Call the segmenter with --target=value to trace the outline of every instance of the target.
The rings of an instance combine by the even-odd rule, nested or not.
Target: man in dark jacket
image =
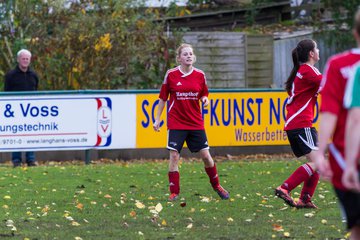
[[[36,73],[31,70],[29,66],[31,62],[31,52],[25,49],[21,49],[17,54],[17,59],[18,65],[12,70],[8,72],[5,76],[4,91],[36,91],[38,88],[38,77]],[[12,160],[14,167],[21,166],[22,160],[21,152],[12,152]],[[38,166],[35,160],[35,156],[34,152],[26,152],[26,162],[28,166]]]

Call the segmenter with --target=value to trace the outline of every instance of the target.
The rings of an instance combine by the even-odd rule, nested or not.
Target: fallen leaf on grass
[[[137,199],[135,204],[136,206],[136,207],[140,209],[144,209],[145,207],[145,205],[139,201]]]
[[[193,225],[191,222],[190,224],[188,224],[186,228],[189,229],[190,229],[194,226]]]
[[[12,227],[14,225],[14,221],[10,219],[8,220],[6,220],[6,226],[8,227]]]
[[[229,217],[230,218],[227,218],[228,223],[229,222],[233,222],[234,221],[233,218]]]
[[[164,218],[161,223],[161,225],[166,226],[167,224],[166,220]]]
[[[80,224],[78,222],[74,221],[72,221],[71,225],[74,226],[80,226]]]
[[[284,232],[283,236],[284,234],[284,237],[289,238],[290,237],[290,233],[288,232]]]
[[[42,213],[47,213],[50,209],[48,205],[45,205],[43,209],[42,208]]]
[[[160,213],[162,211],[163,207],[161,203],[158,203],[155,207],[156,212]]]
[[[111,199],[113,197],[111,195],[107,194],[103,196],[105,197],[103,198]]]
[[[306,213],[303,215],[307,218],[310,218],[314,216],[314,214],[312,213]]]
[[[82,238],[77,236],[76,238],[75,236],[75,240],[84,240]]]
[[[210,199],[207,197],[202,197],[201,202],[206,202],[206,203],[210,202]]]
[[[327,224],[327,220],[323,219],[321,221],[322,224]]]
[[[136,212],[134,211],[132,211],[129,213],[131,217],[135,217],[136,216]]]
[[[6,200],[7,199],[11,199],[11,196],[7,195],[2,198]]]
[[[273,230],[278,232],[283,231],[284,231],[283,227],[281,225],[277,224],[273,224]]]

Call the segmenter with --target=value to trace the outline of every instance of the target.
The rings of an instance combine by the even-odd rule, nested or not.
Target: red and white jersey
[[[285,125],[284,130],[290,130],[302,128],[312,127],[312,123],[314,118],[314,108],[316,103],[322,76],[317,68],[308,64],[301,64],[296,74],[292,87],[291,92],[290,91],[286,107],[287,113]]]
[[[167,101],[169,94],[170,96],[168,105],[167,122],[168,129],[173,130],[204,130],[204,123],[200,107],[199,100],[204,96],[208,96],[208,89],[204,72],[194,67],[189,73],[183,73],[180,68],[180,65],[178,67],[168,70],[165,76],[163,84],[160,93],[159,98],[165,101]]]
[[[321,84],[322,88],[322,102],[320,110],[322,112],[328,112],[337,116],[337,120],[335,130],[333,134],[332,141],[333,143],[329,145],[330,157],[330,163],[333,173],[333,178],[332,180],[334,187],[345,190],[345,188],[342,184],[341,179],[343,170],[345,167],[344,155],[345,139],[345,128],[347,113],[347,111],[344,107],[343,101],[345,92],[346,84],[350,76],[354,73],[356,64],[360,63],[360,49],[353,49],[343,53],[335,55],[329,59],[326,68],[324,78]]]

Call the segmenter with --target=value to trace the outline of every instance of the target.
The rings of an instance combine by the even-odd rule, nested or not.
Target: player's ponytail
[[[313,40],[309,39],[304,39],[298,43],[297,47],[292,50],[292,57],[294,66],[286,82],[285,83],[285,89],[288,93],[291,92],[293,82],[294,82],[297,72],[299,69],[301,64],[306,63],[309,59],[309,53],[315,49],[315,43]]]
[[[290,92],[292,87],[293,82],[295,78],[297,72],[300,66],[298,57],[297,48],[294,48],[292,51],[292,55],[293,63],[294,65],[288,78],[286,82],[285,83],[285,88],[287,92]]]

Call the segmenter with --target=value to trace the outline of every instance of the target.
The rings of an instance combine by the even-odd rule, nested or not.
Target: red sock
[[[180,182],[180,176],[178,171],[173,171],[175,172],[168,172],[169,184],[170,193],[172,193],[179,194],[180,190],[180,185],[179,180]]]
[[[317,186],[319,180],[319,176],[318,172],[315,171],[311,177],[307,180],[304,183],[301,193],[300,198],[302,198],[308,194],[310,197],[310,199],[313,195]]]
[[[290,191],[297,187],[299,185],[303,182],[307,180],[311,177],[314,172],[312,168],[307,164],[303,164],[303,165],[296,169],[287,180],[285,180],[281,187]]]
[[[205,168],[205,170],[208,176],[209,176],[210,182],[212,186],[214,189],[218,187],[219,185],[219,178],[217,172],[216,166],[215,163],[213,167],[211,167]]]

